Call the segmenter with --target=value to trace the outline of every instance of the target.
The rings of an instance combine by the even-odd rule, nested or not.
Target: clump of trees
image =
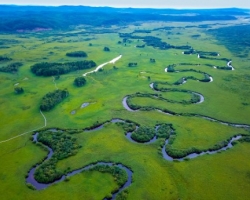
[[[19,62],[15,62],[17,63],[12,63],[6,66],[0,68],[0,72],[11,73],[17,73],[20,66],[21,67],[23,64]]]
[[[77,77],[76,79],[75,77],[74,83],[77,87],[81,87],[86,84],[86,79],[83,77]]]
[[[40,109],[43,111],[48,111],[55,107],[55,106],[61,102],[67,97],[69,96],[69,91],[68,93],[67,89],[62,90],[58,89],[60,90],[56,90],[52,92],[47,93],[42,99],[41,106],[40,104]]]
[[[73,57],[87,57],[87,53],[83,51],[76,51],[67,53],[66,52],[66,56]]]
[[[146,142],[150,141],[155,135],[155,132],[153,128],[141,126],[142,127],[140,127],[135,131],[132,133],[131,138],[136,141],[139,142],[143,143]]]
[[[114,178],[114,179],[118,185],[118,187],[122,187],[126,182],[128,178],[128,176],[125,170],[123,170],[117,166],[100,165],[98,165],[90,169],[90,171],[98,171],[102,173],[110,173]]]
[[[160,138],[168,139],[170,137],[172,130],[172,124],[162,124],[158,127],[157,132],[157,137]]]
[[[103,50],[107,52],[111,51],[110,50],[110,48],[108,47],[104,47],[104,49]]]
[[[14,90],[16,94],[22,94],[24,91],[22,87],[15,87]]]
[[[208,74],[204,74],[204,78],[201,80],[199,81],[204,82],[210,82],[211,80],[209,75]]]
[[[78,149],[82,147],[77,143],[76,138],[73,138],[69,135],[64,134],[63,132],[59,132],[53,133],[49,131],[44,131],[46,132],[41,132],[38,136],[38,141],[47,146],[53,149],[53,156],[47,161],[46,161],[37,168],[35,173],[34,175],[36,180],[41,183],[51,183],[55,181],[56,180],[60,179],[64,172],[56,169],[56,165],[58,161],[74,155],[78,152]]]
[[[150,57],[150,61],[151,63],[155,63],[157,61],[155,59],[151,58]]]
[[[131,63],[133,62],[129,63],[128,64],[129,67],[133,67],[137,66],[137,63]]]
[[[3,61],[8,61],[13,60],[11,58],[4,56],[0,56],[0,62]]]
[[[83,61],[72,62],[62,63],[51,63],[45,62],[34,64],[35,65],[31,66],[31,70],[35,75],[40,76],[51,76],[65,74],[73,71],[85,69],[88,69],[96,66],[96,64],[94,61],[90,60],[90,61],[85,60]]]
[[[187,55],[192,54],[196,53],[194,49],[189,49],[191,50],[187,50],[182,53],[185,54],[189,54]]]
[[[130,123],[119,122],[117,123],[119,127],[120,126],[124,129],[125,133],[132,132],[135,130],[136,130],[136,124],[134,123]]]
[[[145,43],[144,45],[136,45],[136,48],[144,48],[145,47]]]
[[[175,68],[174,70],[175,65],[173,64],[174,65],[169,65],[167,68],[169,73],[170,72],[175,72]]]
[[[200,101],[200,96],[196,94],[192,93],[191,102],[192,103],[196,103]]]

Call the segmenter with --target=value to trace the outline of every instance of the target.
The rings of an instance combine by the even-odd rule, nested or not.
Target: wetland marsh
[[[148,20],[143,20],[136,9],[131,15],[124,16],[124,21],[113,19],[111,15],[97,16],[98,20],[94,20],[95,12],[91,11],[84,16],[89,16],[84,24],[70,14],[70,8],[66,8],[62,13],[58,12],[56,17],[63,18],[64,12],[70,16],[64,20],[65,28],[62,22],[52,25],[54,15],[41,27],[40,21],[31,21],[35,26],[25,30],[26,23],[17,21],[16,29],[11,26],[0,24],[0,112],[1,116],[0,125],[0,199],[113,199],[122,200],[149,199],[153,200],[166,199],[245,199],[250,196],[250,162],[249,158],[250,148],[250,83],[249,48],[246,41],[250,34],[246,33],[244,38],[239,37],[243,30],[248,30],[250,26],[249,14],[244,10],[231,14],[231,9],[222,16],[197,13],[193,16],[184,12],[186,19],[160,15],[155,19],[152,13],[148,15]],[[74,80],[85,77],[80,88],[75,84]],[[227,31],[232,31],[235,38],[231,41]],[[195,16],[199,14],[203,16],[202,20]],[[68,23],[69,18],[75,22]],[[117,11],[117,15],[124,15]],[[23,16],[21,11],[18,15]]]

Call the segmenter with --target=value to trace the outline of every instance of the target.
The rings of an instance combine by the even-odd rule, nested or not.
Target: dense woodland
[[[51,76],[65,74],[70,72],[84,69],[88,69],[96,66],[96,64],[95,62],[91,60],[91,61],[84,60],[84,61],[71,62],[63,63],[49,63],[45,62],[34,64],[35,65],[31,66],[31,70],[35,75],[40,76]]]
[[[192,47],[188,45],[177,46],[166,43],[168,42],[163,42],[162,39],[154,36],[141,36],[135,35],[133,34],[137,32],[132,32],[134,33],[119,33],[119,36],[124,39],[123,40],[124,43],[128,42],[133,39],[139,40],[143,40],[141,41],[145,42],[145,45],[140,45],[135,47],[140,48],[144,48],[146,44],[147,46],[151,46],[155,48],[158,48],[162,50],[175,49],[181,49],[185,50],[188,49],[188,50],[192,49]]]
[[[0,56],[0,62],[7,61],[13,60],[11,58],[4,56]]]
[[[21,67],[23,64],[19,62],[15,62],[17,63],[13,63],[9,64],[6,66],[0,68],[0,72],[11,73],[17,73],[20,66]]]
[[[87,57],[87,53],[83,51],[73,51],[75,52],[70,52],[66,53],[66,56],[71,57]]]
[[[49,148],[53,149],[54,153],[51,159],[45,162],[39,166],[35,173],[35,178],[38,182],[45,183],[49,183],[60,178],[63,174],[63,172],[58,170],[56,170],[56,164],[58,161],[66,158],[76,154],[81,146],[77,144],[76,139],[71,137],[70,135],[67,135],[62,132],[59,132],[53,133],[49,131],[45,131],[45,132],[40,133],[38,137],[38,141],[45,145],[51,147]]]
[[[224,27],[216,29],[211,29],[207,32],[209,33],[217,38],[217,40],[221,42],[224,45],[237,56],[243,58],[248,57],[249,52],[250,50],[249,46],[250,34],[250,25],[237,25],[239,26],[234,26]]]
[[[83,77],[77,77],[76,79],[75,77],[74,83],[77,87],[81,87],[86,84],[86,79]]]
[[[147,142],[151,140],[154,136],[155,134],[155,130],[153,128],[141,126],[142,127],[140,127],[135,131],[132,133],[131,138],[136,141],[139,142]]]
[[[10,32],[20,30],[35,30],[36,28],[51,29],[66,29],[73,25],[84,24],[94,26],[101,26],[120,25],[138,21],[177,21],[184,22],[224,20],[234,20],[237,18],[232,15],[244,15],[247,10],[239,9],[218,9],[210,10],[208,15],[207,10],[185,10],[163,9],[142,9],[120,8],[108,8],[110,7],[101,8],[82,6],[68,6],[52,7],[30,6],[14,6],[0,5],[0,32]],[[183,15],[186,13],[194,13],[194,15]]]
[[[40,109],[43,111],[48,111],[55,107],[55,106],[61,102],[67,97],[68,97],[69,93],[66,89],[62,90],[55,90],[54,92],[50,92],[45,95],[42,99],[41,106],[40,104]]]

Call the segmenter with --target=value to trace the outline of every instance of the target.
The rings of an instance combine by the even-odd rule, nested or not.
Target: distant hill
[[[248,15],[248,10],[235,8],[217,9],[182,9],[152,9],[146,8],[142,9],[138,8],[122,8],[100,7],[78,6],[60,6],[56,7],[50,6],[26,6],[4,5],[0,5],[0,32],[8,32],[41,29],[67,29],[69,26],[83,24],[97,26],[106,26],[129,23],[137,21],[146,21],[150,20],[155,21],[172,21],[189,22],[223,20],[235,20],[237,16]]]

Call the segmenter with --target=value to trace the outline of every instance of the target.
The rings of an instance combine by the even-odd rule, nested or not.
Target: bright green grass
[[[182,73],[165,73],[164,70],[168,65],[180,63],[209,64],[224,66],[226,62],[212,60],[198,59],[196,55],[182,55],[182,50],[173,49],[166,51],[158,50],[151,47],[134,48],[143,41],[134,40],[126,46],[116,44],[120,39],[117,34],[97,34],[92,41],[82,41],[93,36],[58,37],[56,32],[37,34],[29,34],[27,38],[21,38],[17,35],[0,35],[4,39],[17,39],[22,43],[10,45],[10,49],[0,49],[0,55],[5,55],[24,63],[17,75],[0,73],[0,112],[1,116],[0,125],[1,130],[0,141],[4,140],[44,125],[44,121],[39,111],[39,106],[41,99],[47,92],[55,90],[52,77],[36,77],[30,71],[30,66],[37,62],[63,62],[81,60],[65,57],[66,52],[82,50],[88,53],[87,60],[94,60],[98,65],[111,60],[121,53],[123,57],[116,63],[105,66],[104,71],[86,76],[87,83],[83,88],[78,88],[73,85],[74,79],[89,70],[82,70],[61,76],[56,82],[59,89],[67,88],[70,93],[69,97],[50,112],[45,112],[48,127],[75,128],[83,128],[91,125],[97,121],[101,122],[115,118],[130,119],[142,125],[153,126],[158,123],[172,123],[177,133],[173,148],[183,149],[192,147],[207,148],[236,134],[243,133],[249,133],[245,130],[230,127],[195,117],[170,116],[154,111],[129,112],[124,109],[121,102],[126,95],[137,93],[154,93],[148,84],[157,81],[173,83],[184,76],[192,75],[198,78],[203,78],[202,74],[192,72]],[[109,125],[102,130],[75,135],[83,147],[76,156],[60,161],[57,167],[63,169],[70,167],[76,169],[97,160],[120,162],[133,170],[133,183],[129,189],[129,199],[243,199],[249,195],[249,179],[246,174],[249,173],[248,144],[240,144],[226,152],[216,155],[203,156],[196,159],[179,163],[165,161],[159,153],[159,141],[150,145],[130,143],[125,137],[123,131],[115,125]],[[203,94],[206,100],[201,104],[188,105],[172,104],[146,98],[138,98],[132,99],[140,105],[155,105],[172,110],[176,112],[195,113],[234,123],[243,123],[250,124],[249,118],[250,108],[249,89],[249,81],[246,76],[249,72],[247,60],[234,57],[229,50],[222,45],[218,45],[216,39],[206,35],[203,29],[193,28],[184,30],[177,28],[170,31],[174,33],[181,32],[181,35],[167,35],[166,31],[157,31],[150,34],[174,45],[182,45],[189,44],[198,50],[209,51],[218,51],[222,57],[233,59],[233,65],[236,71],[228,71],[218,70],[204,66],[179,66],[175,69],[190,68],[203,71],[211,75],[215,81],[211,83],[203,83],[191,80],[180,86],[165,86],[169,88],[174,88],[190,90]],[[57,184],[43,191],[32,191],[25,186],[25,176],[33,164],[44,158],[46,153],[29,140],[30,134],[0,145],[0,178],[1,182],[0,193],[1,199],[42,199],[46,198],[63,199],[101,199],[112,191],[116,186],[110,175],[93,172],[88,172],[72,177],[70,181]],[[186,26],[192,23],[170,23],[144,23],[139,29],[151,29],[163,26]],[[164,97],[176,100],[185,100],[190,98],[189,94],[168,92],[170,93],[161,93]],[[24,94],[14,95],[14,86],[17,82],[25,90]],[[139,27],[132,25],[124,29],[120,28],[120,32],[131,32]],[[128,62],[138,62],[138,67],[128,67]],[[200,39],[194,39],[189,36],[197,33],[202,35]],[[83,102],[91,103],[87,108],[80,109]],[[104,46],[108,46],[112,52],[103,52]],[[150,63],[149,58],[155,58],[157,63]],[[76,115],[71,114],[71,110],[76,110]],[[89,42],[94,45],[89,48]],[[118,69],[113,69],[114,64]]]

